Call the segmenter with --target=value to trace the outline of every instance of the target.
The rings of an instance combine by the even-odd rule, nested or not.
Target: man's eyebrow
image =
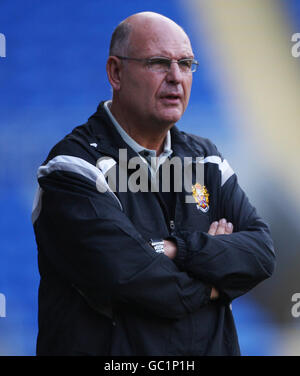
[[[148,58],[149,59],[162,58],[170,60],[174,60],[172,58],[167,56],[161,55],[155,55]],[[177,59],[175,60],[179,60],[178,61],[180,60],[187,59],[194,59],[194,56],[192,55],[188,56],[184,56],[180,57]]]
[[[193,56],[189,55],[191,56],[186,56],[179,59],[179,60],[186,59],[194,59],[194,56],[192,55]]]

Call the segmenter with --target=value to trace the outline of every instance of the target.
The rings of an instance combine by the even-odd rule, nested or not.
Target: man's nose
[[[179,66],[177,62],[173,62],[170,64],[170,68],[167,74],[166,79],[168,82],[173,83],[179,83],[181,82],[183,78],[183,74],[181,71]]]

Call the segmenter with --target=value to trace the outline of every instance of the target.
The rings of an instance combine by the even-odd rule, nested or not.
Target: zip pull
[[[175,230],[175,224],[174,220],[170,220],[170,228],[172,231]]]

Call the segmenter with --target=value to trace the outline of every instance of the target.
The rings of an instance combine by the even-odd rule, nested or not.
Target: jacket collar
[[[93,131],[97,139],[97,150],[103,154],[112,156],[115,160],[119,160],[119,149],[127,149],[128,158],[131,158],[137,156],[137,154],[122,138],[119,133],[116,129],[107,113],[104,108],[104,100],[99,105],[96,112],[88,120],[93,128]]]
[[[97,108],[97,111],[88,120],[93,128],[93,132],[97,138],[98,141],[97,150],[102,153],[111,156],[118,161],[119,157],[119,149],[127,149],[128,159],[138,155],[122,138],[112,122],[104,106],[105,101],[102,101]],[[173,152],[172,156],[175,155],[182,158],[187,156],[192,157],[199,157],[199,149],[194,147],[189,141],[187,135],[183,132],[182,132],[174,125],[170,131],[171,137],[171,143]]]

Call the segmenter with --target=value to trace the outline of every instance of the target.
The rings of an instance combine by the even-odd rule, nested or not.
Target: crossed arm
[[[226,218],[222,218],[221,220],[213,222],[210,226],[209,231],[208,229],[208,234],[213,236],[218,235],[228,235],[232,233],[233,231],[233,226],[231,222],[227,222]],[[177,248],[176,244],[172,241],[168,240],[164,240],[164,254],[171,259],[175,259],[177,252]],[[212,300],[216,299],[219,297],[219,293],[217,289],[214,287],[212,287],[210,298]]]
[[[272,242],[266,225],[260,219],[233,177],[224,186],[218,206],[221,217],[227,218],[211,224],[208,232],[182,230],[175,234],[179,241],[177,248],[173,242],[165,240],[165,257],[155,253],[148,243],[148,239],[143,238],[109,192],[99,194],[93,183],[77,173],[70,173],[58,170],[39,177],[39,183],[43,193],[42,211],[35,223],[36,237],[39,249],[39,256],[42,266],[50,264],[56,272],[80,291],[94,308],[131,303],[162,317],[177,318],[200,308],[219,295],[229,301],[245,293],[272,274],[274,265],[274,255]],[[230,222],[234,223],[235,231],[233,234]],[[48,270],[41,269],[47,276]],[[182,261],[183,268],[179,265],[178,261]]]

